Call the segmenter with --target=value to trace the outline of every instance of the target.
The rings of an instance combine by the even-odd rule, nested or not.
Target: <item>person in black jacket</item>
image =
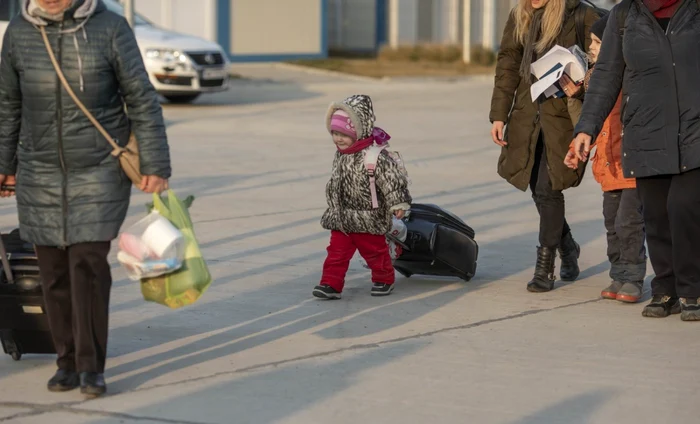
[[[108,330],[108,311],[112,277],[107,257],[111,242],[118,234],[127,212],[132,184],[111,154],[112,148],[79,108],[61,85],[44,44],[39,28],[45,27],[52,48],[71,87],[81,101],[119,144],[125,146],[132,130],[139,143],[141,173],[145,176],[140,189],[150,193],[164,191],[171,173],[169,150],[161,108],[155,91],[148,78],[134,34],[125,19],[107,10],[102,0],[23,0],[21,14],[11,21],[4,37],[0,67],[0,184],[16,184],[21,238],[36,246],[47,312],[54,345],[58,354],[58,371],[48,384],[49,391],[65,391],[81,386],[81,391],[90,397],[105,393],[104,373]]]
[[[680,312],[683,321],[700,321],[700,261],[697,256],[700,252],[700,78],[700,9],[697,0],[624,0],[611,12],[597,66],[592,76],[580,120],[575,130],[574,148],[580,160],[586,160],[592,141],[600,131],[604,121],[616,102],[617,93],[622,89],[622,123],[623,127],[622,158],[624,177],[637,178],[638,189],[643,205],[650,259],[656,275],[652,283],[652,301],[642,310],[645,317],[664,317]]]

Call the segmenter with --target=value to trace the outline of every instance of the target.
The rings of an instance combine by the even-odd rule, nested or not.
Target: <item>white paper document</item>
[[[564,67],[564,72],[575,82],[581,81],[585,76],[586,70],[580,59],[569,50],[556,44],[547,54],[546,53],[543,57],[531,64],[531,72],[535,77],[539,79],[557,65],[560,64]]]
[[[560,67],[547,75],[538,80],[537,82],[531,85],[531,97],[534,102],[541,95],[544,93],[547,97],[551,97],[557,94],[559,90],[554,84],[563,76],[565,67],[559,66]]]
[[[565,73],[576,83],[581,82],[584,78],[587,71],[587,63],[584,62],[585,54],[576,46],[572,48],[573,52],[569,49],[556,45],[551,49],[541,58],[531,64],[531,73],[539,80],[531,86],[531,95],[533,102],[543,94],[547,97],[554,97],[560,94],[560,89],[555,85]]]

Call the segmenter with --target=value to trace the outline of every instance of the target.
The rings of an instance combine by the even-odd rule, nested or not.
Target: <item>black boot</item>
[[[680,298],[681,310],[681,320],[686,321],[700,321],[700,303],[698,302],[699,298]]]
[[[569,231],[562,239],[560,246],[558,250],[561,258],[560,278],[564,281],[575,281],[578,277],[580,273],[580,269],[578,263],[578,259],[580,255],[580,246],[574,240],[572,235]]]
[[[538,247],[538,256],[533,279],[527,284],[527,290],[531,292],[544,292],[551,291],[554,286],[555,277],[554,275],[556,252],[554,249],[542,247]]]
[[[95,398],[100,396],[106,392],[106,386],[103,374],[99,373],[91,372],[84,372],[80,374],[80,381],[81,393],[85,395],[89,398]]]
[[[642,312],[643,317],[663,318],[673,314],[680,314],[682,309],[679,299],[676,297],[672,297],[664,295],[653,295],[650,303],[645,306]]]
[[[49,381],[47,385],[48,390],[54,392],[60,392],[72,390],[78,387],[80,383],[78,374],[73,371],[59,369],[55,374]]]

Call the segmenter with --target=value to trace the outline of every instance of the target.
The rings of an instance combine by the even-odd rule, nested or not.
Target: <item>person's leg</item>
[[[638,302],[642,295],[644,278],[646,274],[646,265],[645,230],[641,201],[636,189],[626,189],[622,191],[620,205],[615,222],[615,226],[620,242],[620,247],[619,251],[620,257],[616,270],[617,280],[625,284],[618,293],[617,300],[632,303]]]
[[[48,389],[52,391],[64,391],[76,388],[80,383],[76,372],[75,353],[75,347],[72,323],[71,285],[69,276],[68,257],[66,250],[45,246],[36,246],[40,275],[42,281],[43,295],[53,343],[58,356],[57,361],[58,371],[48,384]]]
[[[323,299],[339,299],[345,283],[345,277],[351,260],[355,252],[356,248],[350,236],[339,231],[332,231],[329,245],[327,249],[328,254],[323,266],[323,270],[320,284],[314,288],[313,295]]]
[[[620,254],[620,241],[616,231],[615,222],[617,218],[621,197],[621,190],[603,192],[603,213],[607,239],[607,254],[611,267],[609,276],[612,280],[611,284],[600,293],[602,297],[608,299],[616,299],[618,291],[622,288],[623,283],[619,282],[620,272],[619,266]]]
[[[668,212],[673,243],[672,247],[673,251],[672,256],[673,269],[676,279],[676,291],[681,300],[681,319],[688,321],[700,321],[700,305],[698,301],[700,294],[700,261],[697,256],[700,251],[700,168],[673,177],[668,196]]]
[[[107,258],[111,246],[110,242],[92,242],[76,244],[68,247],[68,262],[70,270],[73,310],[73,332],[75,336],[76,352],[76,366],[81,378],[81,391],[85,394],[92,396],[97,396],[105,392],[106,388],[104,382],[103,375],[105,367],[108,335],[108,320],[110,296],[112,281],[110,266]]]
[[[541,246],[555,249],[560,246],[564,232],[566,220],[565,219],[565,205],[563,191],[553,190],[550,179],[547,167],[547,163],[546,148],[542,148],[541,159],[539,166],[537,181],[535,185],[534,197],[540,214],[540,229],[539,238]],[[571,233],[567,223],[567,233]]]
[[[544,292],[552,290],[554,283],[554,261],[556,257],[556,250],[560,246],[564,222],[564,201],[562,192],[552,190],[547,168],[546,149],[541,136],[536,149],[536,158],[532,173],[530,184],[533,198],[540,216],[539,240],[538,255],[533,279],[526,285],[529,292]]]
[[[637,179],[637,190],[641,198],[649,256],[655,276],[651,283],[652,291],[652,301],[643,309],[643,315],[647,317],[665,317],[672,313],[680,313],[680,306],[676,289],[676,280],[673,263],[673,246],[667,205],[672,178],[671,176],[657,176]]]
[[[372,272],[372,282],[374,283],[371,293],[374,296],[381,296],[390,294],[393,289],[393,285],[395,281],[395,275],[388,246],[384,235],[361,234],[352,234],[351,236],[361,255],[366,261]]]

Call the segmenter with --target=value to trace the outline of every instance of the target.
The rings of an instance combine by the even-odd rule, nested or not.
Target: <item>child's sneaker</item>
[[[643,282],[635,282],[633,283],[629,282],[624,284],[617,294],[616,299],[619,301],[629,303],[636,303],[641,299],[643,291]]]
[[[613,300],[617,299],[617,295],[621,288],[623,287],[623,283],[617,281],[613,281],[609,286],[602,290],[601,294],[601,298]]]
[[[319,285],[314,288],[312,293],[315,297],[328,300],[337,299],[341,299],[341,293],[337,291],[331,287],[327,285]]]
[[[374,284],[371,290],[371,296],[385,296],[390,295],[394,288],[393,284],[374,283]]]

